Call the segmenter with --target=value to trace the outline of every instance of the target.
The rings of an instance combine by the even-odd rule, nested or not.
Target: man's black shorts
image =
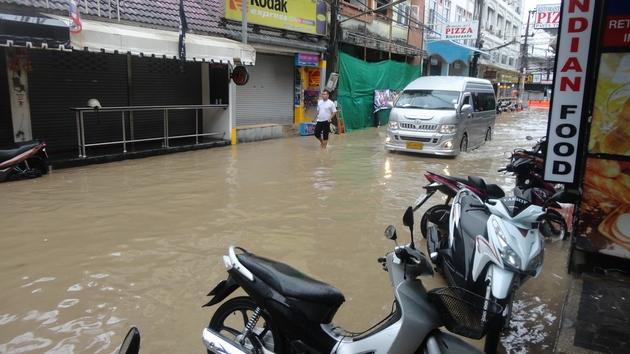
[[[323,133],[323,140],[328,140],[328,138],[330,131],[330,122],[326,121],[318,121],[315,127],[314,134],[316,137],[320,137]]]

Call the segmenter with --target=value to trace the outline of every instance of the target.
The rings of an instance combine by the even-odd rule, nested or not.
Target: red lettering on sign
[[[571,39],[570,51],[572,52],[576,52],[578,51],[579,43],[580,42],[579,37],[575,37]]]
[[[538,23],[542,23],[543,21],[543,19],[547,18],[547,13],[545,12],[539,12],[538,14],[537,12],[537,17],[536,22]]]
[[[586,18],[580,17],[574,17],[576,18],[571,18],[569,19],[568,28],[568,32],[571,33],[577,32],[581,32],[588,28],[588,21]]]
[[[568,77],[562,77],[560,83],[560,91],[567,91],[567,87],[570,87],[572,91],[577,92],[581,91],[580,90],[581,84],[581,77],[574,78],[571,82],[572,79]]]
[[[569,8],[568,13],[572,13],[576,12],[576,7],[580,9],[580,10],[584,12],[588,12],[589,8],[590,0],[581,0],[583,1],[575,0],[569,0]]]
[[[553,14],[553,18],[552,23],[559,23],[560,16],[560,12],[556,12]]]
[[[581,72],[583,71],[579,62],[576,57],[570,57],[566,62],[563,67],[562,66],[561,72],[566,72],[570,70],[573,70],[577,72]]]

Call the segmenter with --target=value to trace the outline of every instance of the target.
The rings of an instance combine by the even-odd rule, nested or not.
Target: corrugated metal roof
[[[77,0],[82,17],[97,19],[103,21],[129,22],[142,26],[166,29],[179,29],[179,0]],[[221,23],[224,11],[224,2],[217,0],[184,0],[184,4],[189,31],[194,33],[226,35],[226,31]],[[45,12],[62,15],[68,15],[68,0],[0,0],[0,11],[7,11],[3,8],[22,9],[36,9],[40,12]]]

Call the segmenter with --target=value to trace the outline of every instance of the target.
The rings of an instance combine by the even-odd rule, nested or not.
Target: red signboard
[[[609,47],[630,47],[630,15],[624,15],[622,16],[609,16],[606,18],[605,29],[605,34],[603,37],[603,42],[604,46]]]

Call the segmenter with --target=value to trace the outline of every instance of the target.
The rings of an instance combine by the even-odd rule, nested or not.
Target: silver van
[[[440,76],[428,76],[416,79],[405,88],[394,103],[389,119],[385,148],[389,150],[415,152],[429,154],[454,156],[462,152],[479,146],[492,138],[496,115],[496,97],[492,86],[489,80],[466,77]]]

